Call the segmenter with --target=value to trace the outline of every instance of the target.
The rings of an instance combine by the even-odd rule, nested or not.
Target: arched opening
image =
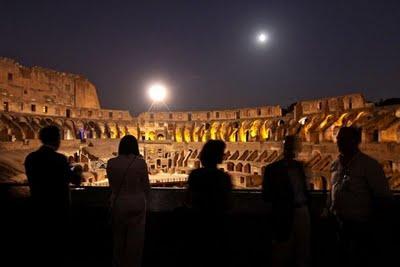
[[[235,168],[234,163],[230,162],[228,162],[227,165],[227,171],[232,171],[230,172],[234,171],[234,166]]]
[[[266,166],[262,166],[261,169],[261,174],[263,178],[264,176]]]
[[[379,131],[378,129],[374,129],[372,135],[372,141],[375,142],[379,142]]]
[[[249,163],[245,165],[244,168],[244,172],[247,173],[251,173],[251,166]]]
[[[20,117],[18,122],[24,134],[25,139],[35,139],[35,132],[33,128],[30,124],[27,118],[25,117]]]
[[[238,172],[242,172],[243,170],[243,164],[242,163],[238,163],[235,168],[235,171]]]
[[[165,140],[165,136],[162,134],[157,134],[157,140],[158,140],[160,141]]]

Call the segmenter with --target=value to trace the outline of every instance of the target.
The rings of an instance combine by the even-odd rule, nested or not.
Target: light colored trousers
[[[305,205],[304,207],[295,209],[294,214],[292,232],[288,241],[284,242],[279,242],[273,243],[272,248],[272,267],[284,267],[289,266],[306,267],[310,266],[310,217],[308,208]]]
[[[113,211],[113,221],[112,225],[113,235],[113,267],[140,267],[142,263],[142,258],[145,234],[146,210],[146,201],[144,195],[127,196],[121,196],[115,203]]]

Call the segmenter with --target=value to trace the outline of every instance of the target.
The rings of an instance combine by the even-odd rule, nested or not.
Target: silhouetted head
[[[203,147],[201,152],[200,155],[200,160],[203,166],[206,167],[215,167],[223,161],[224,151],[226,146],[224,142],[220,140],[209,140]]]
[[[39,133],[39,138],[44,145],[51,147],[55,150],[58,150],[59,147],[61,142],[61,137],[59,128],[55,126],[47,126],[43,128],[42,128]]]
[[[358,147],[361,142],[361,134],[359,129],[358,128],[350,127],[342,127],[339,131],[338,135],[337,136],[337,144],[339,151],[342,155],[351,155],[357,152],[358,151]]]
[[[130,135],[127,135],[123,137],[120,142],[118,152],[119,155],[128,155],[132,154],[137,156],[140,154],[137,140],[134,136]]]
[[[293,135],[288,135],[290,136],[286,136],[283,143],[283,150],[284,158],[287,159],[294,159],[296,156],[296,150],[300,149],[299,148],[299,142],[297,138]]]

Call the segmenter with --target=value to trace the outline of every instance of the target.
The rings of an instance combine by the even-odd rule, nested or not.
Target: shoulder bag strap
[[[128,171],[133,163],[136,159],[136,155],[131,162],[129,164],[125,171],[122,179],[119,185],[118,189],[115,193],[115,196],[111,204],[112,208],[114,205],[114,204],[116,201],[120,193],[122,186],[126,180],[126,179],[128,172]]]

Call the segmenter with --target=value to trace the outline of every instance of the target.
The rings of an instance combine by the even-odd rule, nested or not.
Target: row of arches
[[[56,126],[60,129],[61,135],[63,140],[84,139],[91,138],[120,138],[127,134],[131,134],[137,137],[137,127],[132,124],[123,122],[119,123],[113,121],[103,122],[105,121],[83,120],[76,120],[59,118],[41,117],[15,116],[8,114],[0,114],[0,140],[5,141],[19,141],[29,139],[34,139],[38,138],[40,129],[46,126],[52,125]]]
[[[283,119],[269,119],[267,120],[254,120],[215,122],[196,124],[177,125],[175,129],[174,136],[176,142],[204,142],[211,139],[216,140],[222,140],[228,142],[241,142],[264,141],[273,141],[282,140],[290,131],[291,125],[286,123]]]

